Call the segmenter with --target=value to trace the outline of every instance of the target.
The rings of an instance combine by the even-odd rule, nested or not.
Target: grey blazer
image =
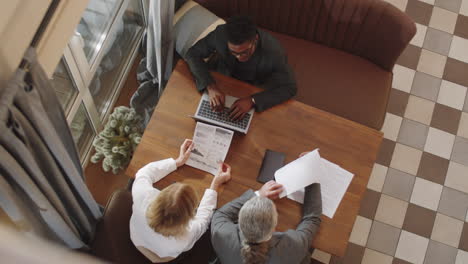
[[[293,263],[310,263],[311,243],[318,229],[321,222],[320,216],[322,212],[322,204],[320,186],[319,184],[312,184],[306,188],[302,220],[295,230],[289,230],[285,232],[275,232],[272,237],[269,243],[270,248],[269,250],[267,263],[272,264]],[[238,213],[243,204],[256,195],[252,190],[248,190],[243,195],[220,208],[214,213],[211,225],[211,234],[212,244],[217,254],[219,261],[224,264],[239,264],[243,263],[241,256],[241,242],[244,237],[240,231],[238,224]]]

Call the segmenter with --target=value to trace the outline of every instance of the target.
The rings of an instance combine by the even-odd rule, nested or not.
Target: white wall
[[[6,81],[10,79],[12,75],[19,65],[25,51],[31,42],[52,0],[10,0],[3,1],[0,10],[0,87]],[[61,0],[37,47],[39,60],[49,77],[53,73],[66,45],[75,29],[84,10],[88,4],[88,0]]]

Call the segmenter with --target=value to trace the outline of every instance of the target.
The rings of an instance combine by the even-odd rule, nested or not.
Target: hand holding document
[[[230,146],[233,135],[233,131],[219,127],[198,122],[197,122],[193,138],[195,146],[191,152],[191,154],[186,163],[188,165],[197,168],[215,175],[218,170],[220,162],[224,162],[225,159]]]
[[[317,149],[309,153],[290,163],[278,170],[275,174],[276,181],[284,186],[285,190],[281,197],[287,194],[289,198],[303,204],[304,198],[304,188],[313,183],[321,183],[322,204],[323,214],[333,219],[333,217],[354,175],[335,164],[327,160],[320,157]]]
[[[322,165],[320,161],[320,156],[317,149],[299,158],[284,166],[275,172],[275,178],[277,182],[283,185],[284,191],[280,194],[280,198],[295,192],[313,183],[318,182],[318,178],[320,174],[323,174],[322,169]]]

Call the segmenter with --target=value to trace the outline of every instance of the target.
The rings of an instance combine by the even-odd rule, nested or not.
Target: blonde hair
[[[244,204],[239,213],[239,226],[241,231],[245,238],[242,242],[241,254],[245,264],[260,264],[266,262],[269,248],[269,241],[277,224],[277,213],[275,205],[270,199],[262,197],[254,197]]]
[[[194,189],[189,185],[181,183],[175,183],[162,190],[155,200],[149,205],[146,214],[146,218],[149,225],[154,231],[163,235],[164,236],[171,236],[178,237],[184,235],[187,229],[188,222],[194,217],[196,207],[198,203],[198,198]]]

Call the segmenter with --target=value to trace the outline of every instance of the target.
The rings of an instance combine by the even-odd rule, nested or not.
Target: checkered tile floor
[[[318,263],[385,264],[415,263],[434,264],[468,264],[468,98],[467,94],[468,80],[468,0],[386,0],[407,13],[417,24],[417,34],[399,59],[394,70],[393,87],[383,130],[385,138],[372,173],[364,199],[352,232],[345,257],[339,258],[317,250],[312,256]]]

